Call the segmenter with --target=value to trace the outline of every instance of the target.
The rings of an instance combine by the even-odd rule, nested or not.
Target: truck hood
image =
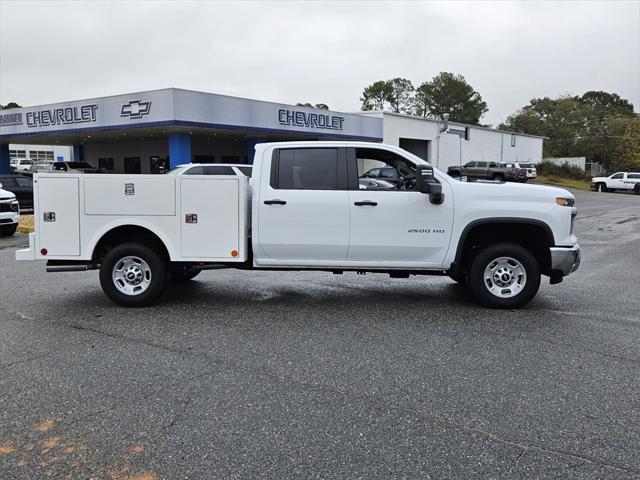
[[[604,182],[609,178],[607,177],[592,177],[591,181],[592,183],[599,182]]]
[[[0,189],[0,200],[7,200],[14,199],[16,198],[14,194],[11,192],[7,191],[3,189]]]
[[[508,201],[528,202],[535,201],[550,201],[555,203],[555,198],[559,197],[575,199],[573,194],[567,190],[562,188],[542,185],[526,184],[508,182],[498,183],[468,182],[462,182],[453,180],[449,182],[455,191],[460,191],[471,197],[490,198]]]

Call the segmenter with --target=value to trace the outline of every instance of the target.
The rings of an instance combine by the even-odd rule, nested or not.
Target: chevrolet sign
[[[343,128],[344,117],[334,115],[297,111],[286,109],[278,109],[278,120],[281,125],[323,129],[336,130],[342,130]]]

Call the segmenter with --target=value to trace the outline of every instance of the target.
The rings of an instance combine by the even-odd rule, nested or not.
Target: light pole
[[[606,117],[603,120],[603,133],[602,154],[602,166],[604,169],[606,157],[606,139],[608,131],[608,121]]]

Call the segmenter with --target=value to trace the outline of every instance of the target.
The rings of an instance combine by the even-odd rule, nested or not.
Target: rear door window
[[[273,188],[280,189],[315,190],[336,190],[338,178],[338,148],[306,148],[304,149],[281,149],[275,163],[276,169],[275,175],[272,175],[271,184]]]

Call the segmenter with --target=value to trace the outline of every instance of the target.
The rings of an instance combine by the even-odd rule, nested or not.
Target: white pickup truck
[[[617,172],[608,177],[593,177],[591,183],[591,189],[600,192],[613,192],[616,190],[622,190],[633,191],[636,195],[640,195],[640,172]]]
[[[580,249],[572,230],[576,211],[572,193],[553,187],[507,183],[468,183],[455,180],[417,157],[397,147],[375,143],[310,141],[257,144],[251,179],[238,175],[193,175],[178,167],[167,175],[79,174],[38,174],[34,176],[36,233],[29,236],[29,247],[15,252],[18,260],[47,259],[47,272],[98,269],[103,291],[115,302],[124,306],[146,306],[158,299],[170,281],[188,281],[202,270],[222,268],[288,270],[318,270],[336,273],[348,271],[382,273],[394,278],[406,278],[410,275],[446,275],[469,286],[483,306],[514,309],[528,303],[538,291],[542,274],[556,284],[579,267]],[[363,185],[358,177],[370,169],[379,166],[396,168],[400,182]]]

